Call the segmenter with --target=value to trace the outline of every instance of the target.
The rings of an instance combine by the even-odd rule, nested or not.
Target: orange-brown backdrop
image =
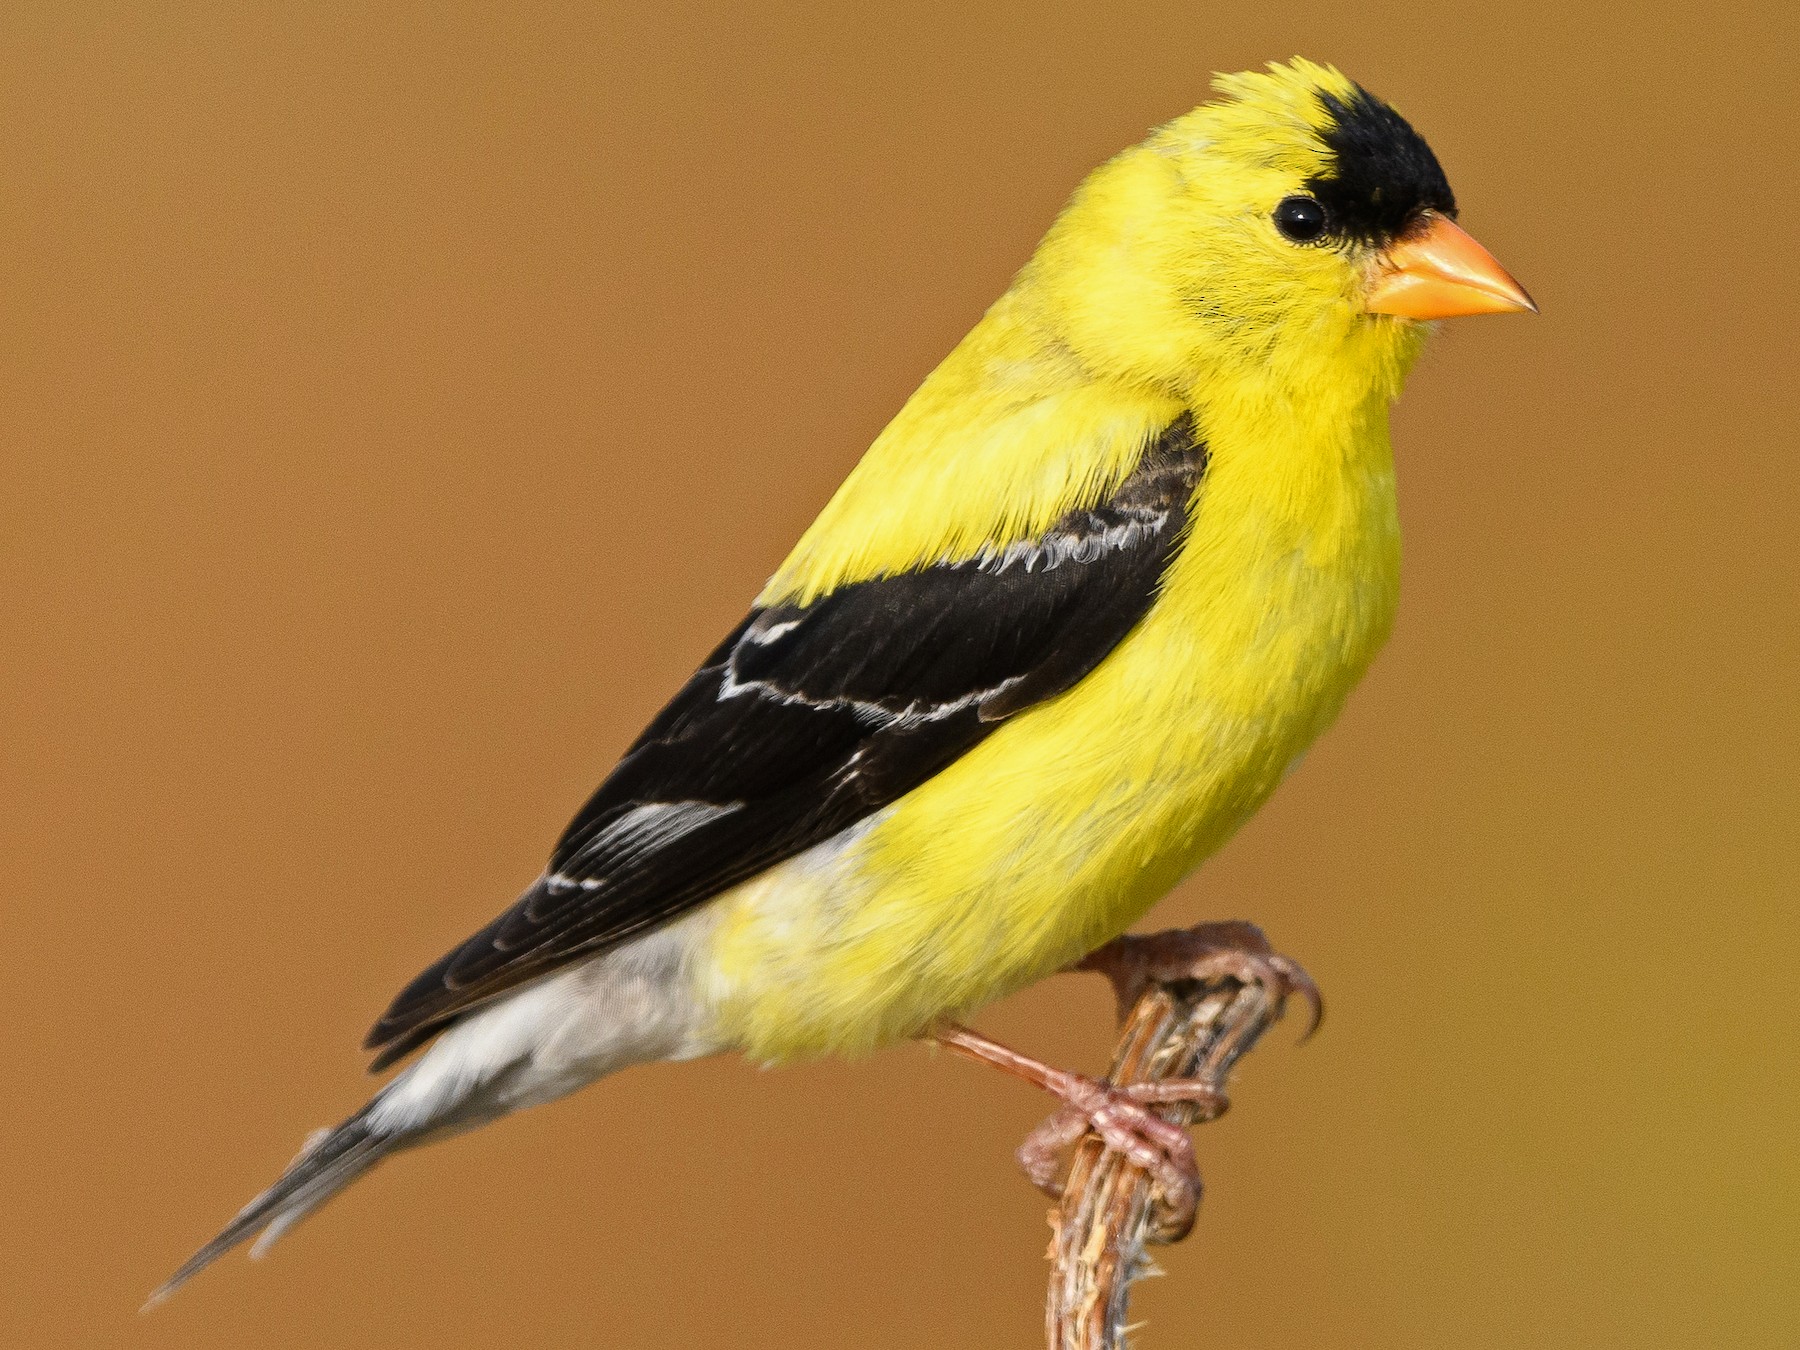
[[[141,1296],[281,1167],[305,1133],[362,1100],[358,1036],[400,982],[510,899],[614,755],[727,625],[909,389],[983,310],[1088,167],[1204,97],[1208,75],[1300,52],[1337,63],[1405,108],[1445,159],[1470,225],[1540,297],[1543,317],[1452,325],[1396,415],[1408,557],[1399,632],[1341,722],[1265,812],[1157,917],[1254,916],[1319,975],[1333,1007],[1316,1043],[1275,1036],[1241,1072],[1236,1112],[1201,1136],[1209,1192],[1199,1232],[1141,1294],[1146,1346],[1775,1348],[1800,1341],[1796,657],[1794,36],[1780,6],[1646,6],[1627,21],[1572,3],[739,6],[683,4],[31,4],[0,17],[0,389],[5,971],[0,1343],[26,1346],[1029,1346],[1037,1335],[1044,1208],[1011,1169],[1009,1150],[1046,1104],[998,1076],[906,1047],[869,1062],[761,1074],[733,1060],[647,1070],[381,1170],[254,1268],[233,1259],[144,1319]],[[1047,1055],[1094,1067],[1111,1039],[1102,988],[1069,978],[993,1009],[987,1027]]]

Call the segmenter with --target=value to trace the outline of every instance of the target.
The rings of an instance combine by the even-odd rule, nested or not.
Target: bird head
[[[1214,81],[1220,98],[1170,123],[1096,171],[1074,196],[1027,271],[1045,295],[1060,337],[1090,368],[1189,389],[1215,380],[1315,379],[1334,366],[1393,396],[1432,319],[1536,309],[1526,293],[1456,221],[1456,200],[1431,148],[1400,114],[1334,69],[1298,59]]]

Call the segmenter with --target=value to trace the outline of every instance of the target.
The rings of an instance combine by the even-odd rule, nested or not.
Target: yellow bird
[[[1010,287],[884,430],[733,631],[643,733],[565,831],[546,870],[513,907],[417,977],[373,1028],[377,1069],[430,1045],[344,1124],[319,1134],[279,1180],[174,1275],[159,1297],[243,1239],[268,1242],[386,1155],[557,1097],[627,1065],[737,1051],[762,1063],[864,1051],[930,1034],[1038,1081],[1148,1166],[1177,1201],[1191,1181],[1191,1145],[1125,1091],[1036,1063],[954,1024],[987,1002],[1078,962],[1126,979],[1209,960],[1211,945],[1119,937],[1264,803],[1303,749],[1330,723],[1389,632],[1396,605],[1400,549],[1387,411],[1435,318],[1535,308],[1521,288],[1456,224],[1453,194],[1430,148],[1397,112],[1333,69],[1298,60],[1216,80],[1218,99],[1164,126],[1090,175]]]

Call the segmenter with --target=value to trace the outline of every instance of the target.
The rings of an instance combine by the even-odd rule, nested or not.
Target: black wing
[[[1186,418],[1164,431],[1109,500],[1069,512],[1042,536],[976,557],[846,586],[804,607],[778,606],[752,611],[651,724],[564,832],[547,872],[511,909],[425,971],[397,997],[367,1038],[382,1068],[473,1007],[516,985],[662,924],[889,804],[974,747],[1004,719],[1073,686],[1108,654],[1148,610],[1183,533],[1207,454]]]

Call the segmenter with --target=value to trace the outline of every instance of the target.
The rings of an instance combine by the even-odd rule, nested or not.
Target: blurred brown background
[[[645,1071],[382,1169],[255,1267],[229,1260],[148,1318],[139,1299],[283,1165],[305,1134],[363,1100],[359,1036],[401,982],[512,898],[610,760],[732,620],[900,400],[999,292],[1085,170],[1204,97],[1209,74],[1300,53],[1335,62],[1404,108],[1444,158],[1470,226],[1538,295],[1543,318],[1452,324],[1396,415],[1409,565],[1399,633],[1341,722],[1264,814],[1156,917],[1254,916],[1320,977],[1332,1005],[1324,1035],[1300,1051],[1278,1035],[1241,1071],[1235,1112],[1200,1138],[1209,1191],[1198,1233],[1141,1292],[1145,1347],[1780,1347],[1800,1342],[1797,730],[1794,31],[1781,6],[1657,6],[1624,26],[1572,4],[924,5],[831,8],[634,5],[15,4],[0,18],[0,551],[6,964],[0,1342],[37,1346],[1031,1346],[1038,1335],[1044,1207],[1013,1171],[1009,1151],[1047,1104],[999,1076],[907,1047],[870,1062],[761,1074],[731,1060]],[[1049,1057],[1097,1068],[1111,1039],[1099,982],[1063,979],[992,1010],[983,1025]]]

